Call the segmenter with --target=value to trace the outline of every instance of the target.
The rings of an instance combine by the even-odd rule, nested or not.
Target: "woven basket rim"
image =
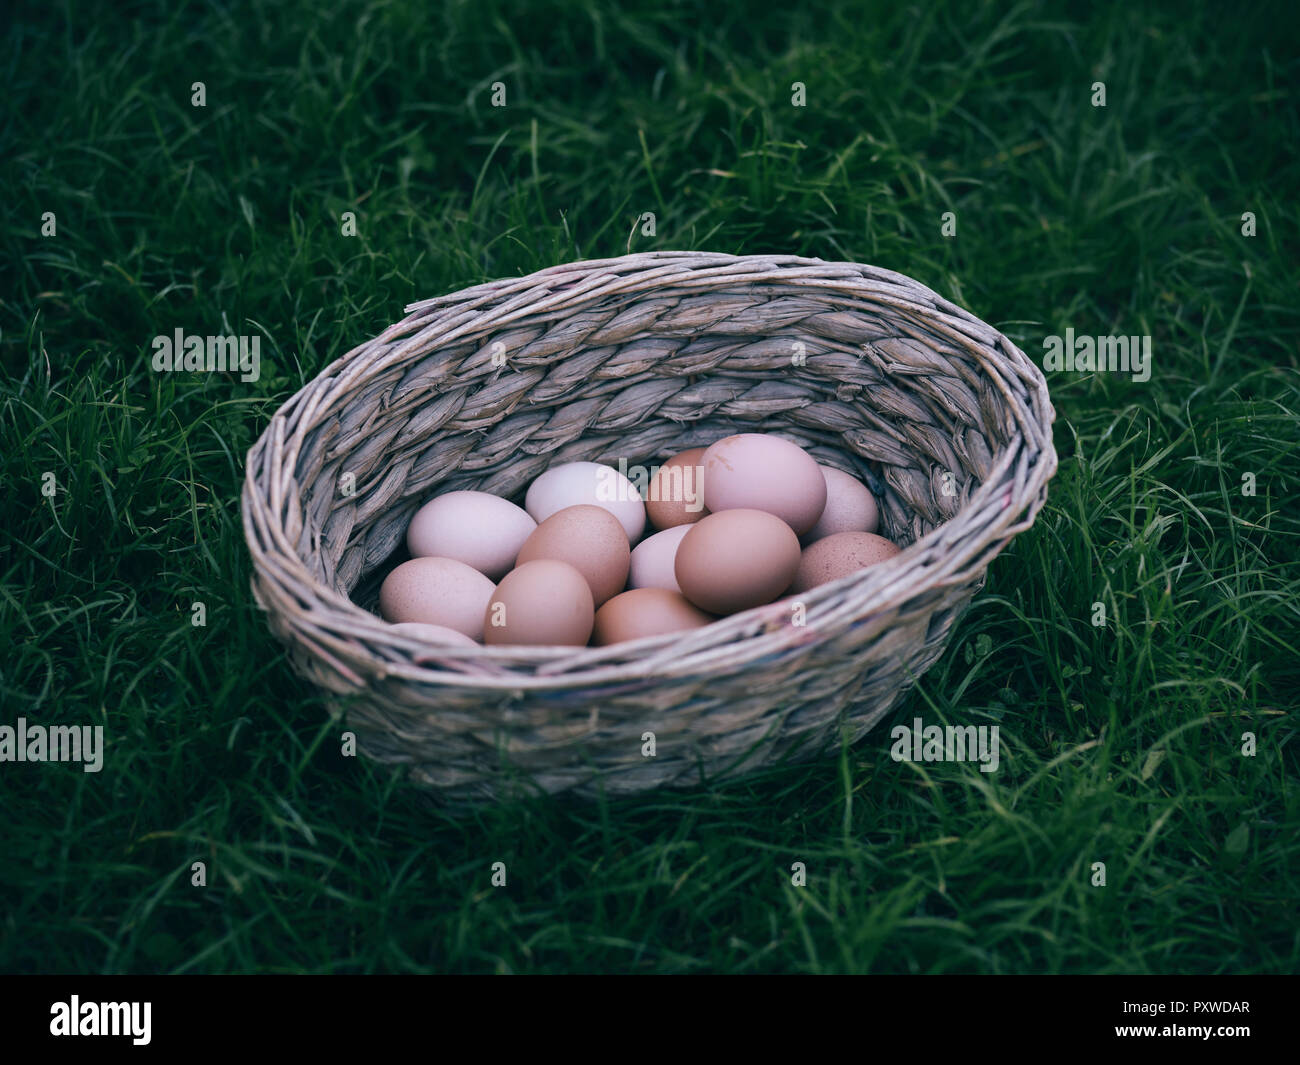
[[[701,673],[722,659],[733,673],[811,641],[819,641],[930,588],[966,581],[981,573],[1011,538],[1032,525],[1057,464],[1050,429],[1055,417],[1041,370],[999,331],[905,275],[878,267],[785,255],[742,255],[685,251],[651,253],[559,264],[522,277],[486,282],[407,306],[405,318],[337,359],[280,406],[247,456],[241,509],[246,541],[254,558],[254,595],[260,575],[270,580],[271,558],[308,591],[313,632],[294,627],[300,640],[358,686],[368,682],[344,661],[359,640],[390,655],[371,654],[372,672],[425,684],[447,683],[490,690],[555,691]],[[274,497],[258,479],[267,448],[287,449],[284,462],[292,470],[312,421],[334,409],[326,399],[381,371],[422,357],[421,338],[440,328],[439,348],[473,333],[471,318],[488,304],[497,312],[494,328],[583,305],[615,291],[628,278],[706,292],[724,285],[772,281],[775,270],[781,283],[833,292],[863,286],[862,296],[896,311],[916,310],[918,295],[927,299],[925,327],[970,339],[968,329],[991,335],[987,350],[1030,382],[1039,417],[1022,420],[1014,402],[1006,404],[1019,429],[1015,444],[995,451],[988,473],[957,515],[983,518],[976,535],[954,518],[937,526],[887,561],[792,597],[806,606],[807,625],[790,625],[790,597],[720,619],[705,627],[603,647],[431,646],[393,632],[391,626],[315,575],[296,550],[290,522],[271,520],[287,512],[303,522],[301,502]],[[378,359],[358,358],[365,352],[390,343],[394,347]],[[290,417],[304,413],[291,439],[284,436]],[[988,372],[1008,401],[1007,386],[998,373]],[[616,661],[635,654],[637,662]]]

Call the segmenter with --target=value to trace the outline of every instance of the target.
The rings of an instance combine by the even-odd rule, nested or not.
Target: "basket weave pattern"
[[[298,671],[328,693],[370,758],[409,766],[414,779],[454,801],[491,800],[516,787],[618,794],[724,778],[774,761],[808,757],[870,730],[941,653],[956,619],[982,584],[989,561],[1038,513],[1057,462],[1050,437],[1053,414],[1042,373],[1003,335],[913,280],[882,268],[786,256],[662,252],[567,264],[414,304],[401,321],[338,360],[284,405],[248,455],[242,510],[258,601]],[[403,536],[414,511],[436,493],[475,488],[518,500],[531,480],[553,464],[581,460],[646,466],[736,432],[776,432],[869,484],[880,502],[881,532],[905,549],[892,560],[801,595],[802,618],[785,601],[753,609],[700,629],[602,648],[432,647],[398,635],[373,612],[378,581],[404,555]],[[642,754],[645,732],[655,733],[655,756]]]

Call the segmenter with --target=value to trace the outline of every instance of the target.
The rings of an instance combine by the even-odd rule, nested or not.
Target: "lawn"
[[[0,972],[474,972],[1281,973],[1300,965],[1300,566],[1299,35],[1291,5],[1008,3],[399,2],[138,3],[18,3],[4,15],[0,111],[0,484],[5,502],[0,560],[0,724],[102,725],[106,748],[100,773],[67,764],[0,763]],[[1041,366],[1049,335],[1150,336],[1151,375],[1051,370],[1059,469],[1037,524],[1002,553],[944,656],[890,719],[849,750],[731,784],[608,802],[539,797],[465,813],[436,808],[392,770],[344,755],[321,698],[294,674],[252,599],[239,505],[245,454],[279,406],[330,362],[401,317],[408,302],[559,263],[660,248],[792,254],[871,263],[908,274],[1000,329]],[[893,761],[890,727],[914,720],[1000,726],[1000,766]],[[178,330],[260,336],[261,375],[153,372],[151,340]]]

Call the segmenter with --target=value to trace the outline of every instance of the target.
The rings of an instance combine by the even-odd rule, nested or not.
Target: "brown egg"
[[[662,530],[699,521],[708,511],[704,508],[703,489],[703,468],[702,461],[706,448],[694,448],[674,456],[662,464],[647,485],[645,506],[648,517],[657,529]]]
[[[597,645],[608,645],[635,639],[701,627],[716,620],[690,603],[679,593],[660,588],[641,588],[628,591],[614,597],[596,612],[592,641]]]
[[[703,459],[706,507],[713,513],[734,509],[755,509],[773,514],[785,521],[799,535],[813,528],[821,516],[827,501],[827,482],[815,460],[797,445],[774,435],[749,433],[730,436],[717,441],[707,449]]]
[[[728,614],[773,601],[790,585],[800,562],[799,540],[786,522],[767,512],[749,509],[732,509],[710,514],[694,525],[681,541],[675,558],[675,576],[685,597],[700,608],[715,614]]]
[[[414,622],[450,628],[474,640],[483,639],[483,613],[493,589],[492,581],[464,562],[446,558],[422,557],[404,562],[391,571],[381,585],[379,598],[380,612],[385,620],[397,623]]]
[[[597,608],[622,590],[627,582],[630,560],[630,547],[627,535],[618,519],[601,507],[583,504],[564,508],[543,521],[524,543],[517,557],[517,565],[541,559],[550,559],[568,563],[587,579]]]
[[[800,593],[887,560],[899,554],[902,549],[886,539],[872,533],[858,532],[843,532],[833,534],[817,541],[804,549],[791,590],[792,593]]]
[[[541,559],[520,564],[505,576],[492,594],[483,619],[484,639],[488,645],[586,645],[590,637],[594,620],[594,606],[590,587],[581,573],[571,565],[557,560]]]

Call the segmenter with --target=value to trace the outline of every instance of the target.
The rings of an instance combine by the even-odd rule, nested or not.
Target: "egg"
[[[596,612],[592,640],[597,645],[608,645],[650,636],[698,628],[710,623],[715,619],[686,600],[680,593],[658,588],[641,588],[624,592],[610,600]]]
[[[649,536],[631,551],[628,584],[631,589],[656,588],[680,592],[675,573],[676,554],[681,541],[693,526],[685,523]]]
[[[813,528],[801,538],[805,546],[836,533],[852,531],[874,533],[878,530],[879,516],[877,503],[869,489],[854,477],[836,468],[822,465],[820,469],[827,486],[826,504],[821,516]]]
[[[644,530],[646,517],[644,504],[637,488],[626,476],[609,466],[591,462],[573,462],[550,468],[536,478],[527,490],[524,509],[539,524],[561,510],[574,505],[595,505],[610,512],[620,521],[629,543],[636,543]]]
[[[503,578],[491,595],[482,621],[487,645],[552,645],[585,646],[590,638],[594,621],[594,605],[590,587],[582,574],[567,563],[551,559],[540,559],[520,564]]]
[[[705,505],[711,513],[735,509],[753,509],[773,514],[784,521],[798,534],[806,533],[817,523],[826,505],[827,484],[816,461],[805,451],[787,440],[767,434],[740,434],[723,438],[710,446],[703,457]]]
[[[580,572],[588,582],[597,608],[625,588],[630,564],[630,550],[627,536],[617,519],[605,509],[591,505],[578,505],[565,508],[541,522],[519,550],[518,565],[539,559],[552,559],[568,563]]]
[[[702,484],[704,448],[695,448],[677,454],[658,467],[647,484],[645,507],[650,522],[660,531],[696,522],[708,512],[704,505]]]
[[[901,553],[901,549],[890,541],[872,533],[850,531],[832,534],[804,548],[791,589],[791,593],[801,593],[889,559]]]
[[[522,545],[537,526],[537,522],[523,509],[503,498],[480,491],[453,491],[434,498],[416,512],[407,531],[407,546],[413,557],[435,556],[463,561],[495,582],[512,568]]]
[[[727,614],[774,601],[790,584],[801,562],[798,538],[786,522],[765,511],[741,508],[724,510],[710,514],[691,526],[678,547],[675,563],[675,575],[684,596],[699,608],[715,614]]]
[[[479,646],[474,640],[460,632],[443,626],[413,622],[405,622],[392,625],[392,631],[408,637],[432,644],[446,644],[456,646]]]
[[[379,599],[381,615],[389,622],[416,622],[450,628],[475,640],[483,640],[483,614],[494,587],[491,580],[467,564],[448,558],[421,557],[404,562],[390,572],[381,585]]]

